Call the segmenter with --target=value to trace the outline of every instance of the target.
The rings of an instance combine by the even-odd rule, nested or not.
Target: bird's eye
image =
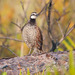
[[[31,14],[34,15],[36,15],[36,13]]]

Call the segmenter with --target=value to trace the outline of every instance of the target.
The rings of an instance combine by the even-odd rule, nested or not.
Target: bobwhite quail
[[[23,39],[27,45],[30,49],[29,55],[31,52],[32,49],[33,51],[33,53],[31,54],[36,53],[38,52],[36,51],[42,51],[43,38],[42,35],[40,28],[36,25],[36,17],[39,15],[35,12],[33,12],[30,17],[30,19],[28,23],[24,26],[23,25],[22,31],[22,35]]]

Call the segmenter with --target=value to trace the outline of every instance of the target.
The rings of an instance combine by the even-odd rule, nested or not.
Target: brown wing
[[[36,44],[35,45],[37,49],[42,50],[43,38],[42,33],[39,27],[37,25],[36,28],[37,31],[36,36]]]

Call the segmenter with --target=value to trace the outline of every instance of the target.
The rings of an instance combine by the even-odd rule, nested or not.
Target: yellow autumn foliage
[[[0,3],[0,37],[8,37],[15,38],[21,40],[22,40],[21,32],[19,28],[13,24],[11,24],[11,20],[12,21],[16,23],[20,26],[23,26],[27,21],[28,18],[28,22],[29,21],[30,15],[32,12],[36,12],[39,13],[46,4],[47,3],[51,0],[12,0],[14,1],[10,0],[1,0]],[[69,0],[52,0],[53,2],[52,10],[51,15],[51,21],[52,27],[51,25],[52,33],[53,36],[56,40],[55,41],[60,39],[61,36],[60,35],[61,35],[57,24],[56,22],[56,18],[57,19],[65,12],[72,11],[71,7],[72,5]],[[48,51],[51,47],[51,42],[49,38],[48,37],[48,33],[47,31],[48,27],[47,23],[48,7],[46,11],[44,10],[37,18],[37,24],[40,28],[42,31],[44,42],[43,45],[43,49]],[[4,39],[0,39],[1,41],[0,40],[0,45],[4,44],[3,43],[4,41],[6,45],[8,44],[10,49],[14,51],[15,53],[16,51],[16,54],[20,56],[27,55],[29,51],[29,49],[25,43],[15,41],[7,39],[6,40]],[[61,27],[63,30],[64,33],[69,22],[68,20],[71,18],[74,17],[72,13],[68,13],[68,14],[63,16],[60,21],[59,24],[60,22]],[[74,29],[71,34],[70,34],[68,39],[69,39],[73,46],[74,46],[74,43],[73,43],[75,40],[72,42],[71,38],[70,40],[71,37],[75,39],[74,33],[75,35],[75,29]],[[65,40],[61,43],[64,44],[66,48],[71,50],[73,49],[71,45],[70,47]],[[74,21],[71,19],[71,22],[68,29],[69,31],[69,27],[70,28],[74,25]],[[24,11],[22,8],[21,2],[22,2],[24,6]],[[61,51],[65,49],[63,47],[63,49],[59,47],[60,52]],[[9,52],[5,53],[10,56],[12,55],[10,54],[9,53],[11,52],[7,53]],[[57,13],[53,10],[56,9],[58,13]],[[27,18],[27,19],[25,17],[25,13]],[[0,50],[1,52],[1,47]],[[59,31],[59,34],[58,33]]]
[[[8,4],[4,4],[4,5],[1,10],[1,24],[5,26],[3,27],[8,27],[8,26],[10,23],[13,17],[14,13],[14,9],[9,6]]]

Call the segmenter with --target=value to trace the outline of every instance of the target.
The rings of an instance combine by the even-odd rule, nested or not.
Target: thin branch
[[[24,14],[25,17],[27,21],[28,21],[25,9],[24,10],[24,5],[22,1],[20,1]],[[23,18],[23,20],[24,20],[24,19]]]
[[[54,11],[58,14],[59,18],[57,19],[59,22],[62,18],[63,17],[69,13],[70,13],[70,11],[66,12],[60,16],[60,15],[56,10]],[[56,18],[54,23],[53,21],[53,24],[50,26],[52,26],[56,23]]]
[[[67,35],[68,37],[69,33],[71,33],[75,27],[75,23],[68,31],[65,35],[65,36],[61,38],[58,44],[59,45],[66,37]]]
[[[7,47],[3,45],[0,45],[0,47],[6,48],[8,50],[14,55],[18,57],[14,52]]]
[[[54,51],[60,44],[68,35],[72,32],[75,27],[75,23],[68,31],[65,35],[65,36],[61,38],[59,42],[53,43],[54,45],[50,51]]]
[[[51,24],[50,19],[51,21],[51,14],[52,4],[52,0],[50,0],[50,1],[48,9],[48,34],[52,42],[53,38],[51,34],[51,27],[50,29]]]
[[[0,56],[2,54],[3,48],[2,46],[0,50]],[[3,46],[7,41],[7,39],[5,39],[2,43]]]
[[[56,48],[56,44],[53,39],[50,26],[51,26],[51,21],[50,23],[51,18],[51,14],[52,4],[52,0],[50,0],[49,6],[48,9],[48,35],[50,39],[52,44],[52,49],[51,47],[50,51],[54,51]]]
[[[16,39],[15,39],[8,37],[0,37],[0,39],[4,39],[13,40],[19,42],[24,42],[24,41]]]
[[[45,10],[49,4],[51,2],[49,2],[46,4],[45,5],[42,9],[38,14],[39,16],[43,11],[44,10]]]
[[[65,31],[64,37],[65,36],[70,25],[71,21],[70,21]]]
[[[57,19],[58,26],[62,35],[63,38],[64,36],[63,31],[60,24],[59,23]]]
[[[19,28],[21,29],[21,28],[17,23],[11,22],[11,23],[15,25]]]
[[[24,11],[24,6],[22,1],[20,1],[23,11]]]
[[[68,11],[64,13],[63,13],[60,17],[59,19],[60,19],[64,16],[71,12],[72,11]]]
[[[53,9],[53,13],[54,11],[59,17],[60,15],[60,13],[58,12],[59,11],[54,8]]]

